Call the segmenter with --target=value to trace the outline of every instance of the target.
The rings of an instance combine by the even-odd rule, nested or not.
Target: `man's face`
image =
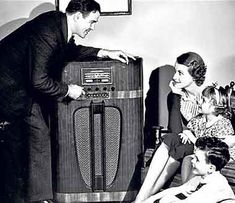
[[[199,175],[202,176],[207,175],[210,170],[210,169],[212,165],[213,164],[208,163],[207,160],[207,151],[202,150],[198,149],[196,149],[194,155],[194,156],[192,160],[192,167],[193,165],[192,171],[195,175]]]
[[[75,17],[75,23],[74,30],[74,34],[77,34],[79,37],[84,38],[85,38],[88,33],[95,28],[95,24],[97,23],[100,16],[100,14],[97,10],[96,12],[91,12],[87,15],[84,18],[82,14],[83,13],[78,13]]]
[[[173,84],[176,88],[183,89],[181,88],[186,88],[192,84],[193,83],[194,83],[192,76],[189,74],[188,69],[190,69],[186,66],[181,64],[176,63],[175,66],[175,73],[173,77]]]

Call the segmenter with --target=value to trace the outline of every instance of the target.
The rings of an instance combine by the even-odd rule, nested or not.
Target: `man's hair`
[[[188,52],[183,54],[179,56],[178,56],[176,60],[178,64],[184,65],[188,67],[189,74],[191,75],[195,82],[197,86],[201,86],[204,83],[205,79],[206,70],[207,70],[206,66],[201,56],[198,54],[194,52]]]
[[[92,0],[71,0],[68,5],[66,9],[66,13],[72,14],[78,12],[78,11],[82,13],[85,16],[89,14],[90,12],[94,12],[98,11],[101,12],[100,5],[96,1]]]
[[[213,164],[216,168],[217,171],[219,171],[226,165],[230,158],[229,149],[228,145],[220,139],[216,137],[205,137],[207,136],[198,138],[195,144],[196,147],[201,150],[207,151],[207,162]]]

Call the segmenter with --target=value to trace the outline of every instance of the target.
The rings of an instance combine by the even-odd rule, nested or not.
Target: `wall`
[[[89,34],[85,40],[78,39],[78,42],[86,45],[114,49],[121,49],[127,52],[143,57],[144,61],[144,93],[146,94],[148,87],[148,79],[153,69],[166,64],[174,65],[175,58],[182,53],[190,50],[198,52],[204,59],[208,67],[207,84],[209,84],[213,81],[218,81],[219,84],[224,85],[229,81],[234,79],[235,71],[235,13],[235,1],[194,1],[190,0],[186,1],[164,0],[133,0],[132,16],[102,16],[96,26],[96,31]],[[0,2],[0,39],[15,26],[5,26],[12,21],[20,21],[20,18],[28,18],[37,5],[43,4],[42,9],[36,9],[38,13],[44,10],[53,9],[54,0],[46,0],[49,4],[44,1],[10,0],[4,0]],[[167,118],[165,106],[162,110],[160,123],[165,125]],[[164,95],[160,102],[165,103]],[[169,91],[168,87],[164,87]]]

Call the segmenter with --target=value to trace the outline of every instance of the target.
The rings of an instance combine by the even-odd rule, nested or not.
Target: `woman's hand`
[[[182,132],[183,133],[179,133],[180,139],[181,137],[181,141],[184,145],[185,144],[188,142],[190,145],[191,142],[187,135],[188,134],[186,134]]]
[[[183,95],[183,93],[182,89],[180,89],[176,87],[175,88],[175,83],[172,79],[169,84],[170,89],[171,87],[172,92],[176,94]]]
[[[188,142],[189,143],[193,143],[193,145],[196,141],[196,138],[193,133],[189,130],[185,130],[181,133],[179,133],[180,136],[182,140],[182,143],[185,144]]]
[[[182,143],[185,144],[186,144],[185,140],[189,141],[187,142],[189,143],[193,143],[194,145],[197,139],[194,135],[190,130],[185,130],[181,133],[183,134],[182,137]],[[184,143],[183,141],[184,139]]]

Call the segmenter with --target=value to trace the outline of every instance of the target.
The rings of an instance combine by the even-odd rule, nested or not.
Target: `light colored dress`
[[[187,121],[191,120],[191,118],[192,118],[199,114],[199,107],[198,102],[200,98],[201,97],[191,97],[189,98],[185,95],[187,94],[185,94],[181,96],[180,103],[180,111],[184,117]]]

